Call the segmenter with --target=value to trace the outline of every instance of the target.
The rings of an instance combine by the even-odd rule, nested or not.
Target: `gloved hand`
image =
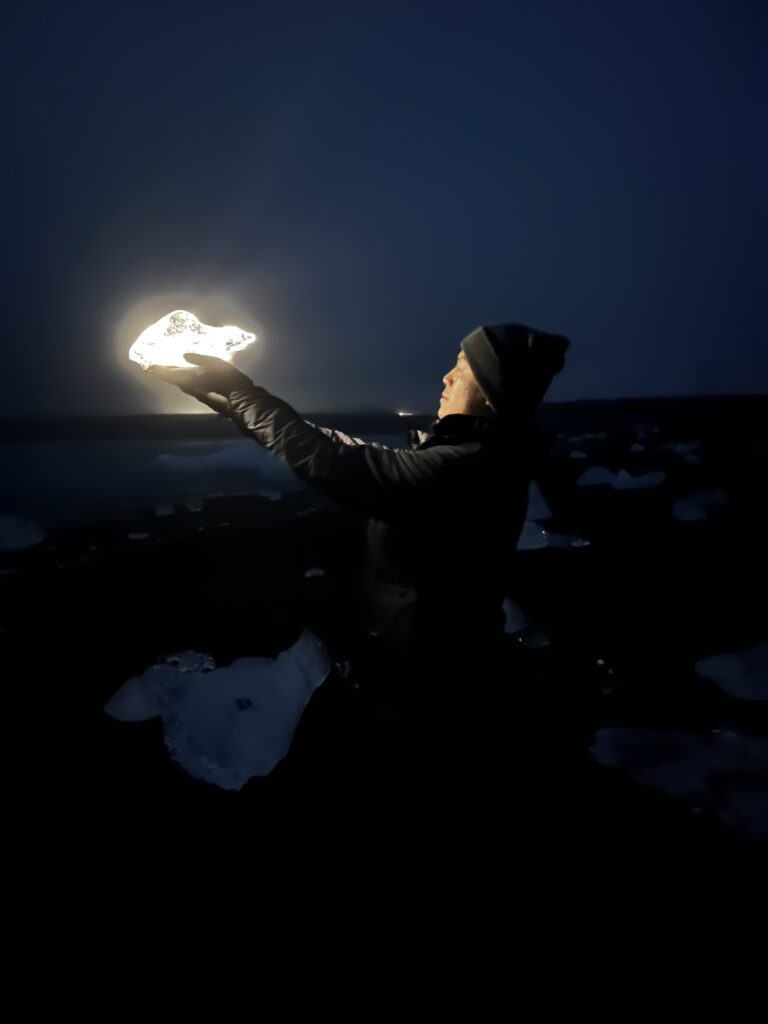
[[[230,410],[229,395],[235,388],[250,387],[253,383],[249,377],[224,360],[214,357],[184,352],[184,359],[195,365],[191,367],[166,367],[152,364],[147,371],[165,381],[176,385],[183,391],[207,405],[216,412],[227,416]]]

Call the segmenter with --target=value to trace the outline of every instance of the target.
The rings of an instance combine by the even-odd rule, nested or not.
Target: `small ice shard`
[[[626,470],[620,469],[618,474],[613,483],[613,487],[618,490],[645,489],[653,488],[657,486],[665,480],[666,474],[661,470],[653,470],[648,473],[637,476],[630,475]]]
[[[530,649],[542,649],[550,646],[550,639],[544,631],[536,627],[530,627],[524,629],[517,634],[516,638],[519,644]]]
[[[592,486],[609,484],[613,483],[614,476],[612,472],[604,467],[592,466],[583,473],[579,478],[577,482],[578,486]]]
[[[159,517],[173,515],[175,511],[173,504],[164,501],[162,502],[158,502],[155,508],[155,515]]]
[[[578,486],[590,486],[610,484],[616,490],[625,490],[648,489],[658,486],[667,476],[662,470],[654,470],[638,476],[634,476],[621,468],[618,474],[614,474],[608,469],[604,467],[590,467],[577,481]]]
[[[309,569],[304,572],[304,577],[309,578],[319,576],[325,576],[325,573],[323,569],[319,567],[314,567]]]
[[[9,551],[26,549],[42,542],[46,538],[43,530],[35,523],[14,515],[0,515],[0,551]]]
[[[517,546],[517,550],[521,551],[538,550],[546,548],[565,548],[589,546],[590,542],[581,537],[558,534],[547,530],[532,521],[525,521]]]
[[[272,501],[276,501],[282,499],[282,493],[278,491],[270,490],[259,490],[258,493],[259,496],[264,497]]]
[[[587,454],[584,452],[579,450],[575,450],[570,452],[570,458],[575,459],[582,459],[587,458]]]
[[[592,757],[600,764],[624,771],[637,782],[650,786],[687,801],[695,807],[705,807],[727,825],[749,839],[768,839],[768,740],[764,737],[710,729],[705,733],[692,733],[646,729],[604,728],[598,731],[590,751]]]
[[[203,498],[195,494],[184,498],[181,503],[184,508],[192,512],[198,512],[202,511],[204,504]]]
[[[175,310],[145,329],[129,348],[129,359],[145,369],[152,365],[171,367],[187,367],[191,365],[184,358],[184,352],[214,356],[230,362],[233,354],[244,349],[256,340],[256,336],[233,325],[214,327],[201,323],[195,315],[185,310]]]
[[[527,617],[520,607],[514,602],[510,598],[506,598],[503,603],[503,608],[505,615],[505,621],[504,632],[511,635],[518,634],[528,626],[528,621]]]
[[[529,487],[528,510],[527,508],[526,519],[536,521],[551,518],[552,513],[550,508],[543,496],[539,487],[533,480]]]
[[[644,445],[640,443],[635,443],[630,446],[630,452],[637,453],[644,452],[646,449]]]
[[[517,550],[532,550],[543,549],[548,546],[548,534],[546,530],[533,522],[525,521],[517,546]]]
[[[314,690],[326,679],[332,665],[324,641],[305,629],[294,645],[275,658],[253,657],[238,659],[227,668],[215,669],[209,656],[191,650],[148,669],[142,676],[127,681],[104,708],[112,717],[135,721],[161,714],[166,745],[172,758],[190,775],[227,789],[240,789],[251,777],[267,775],[289,750],[299,719]]]
[[[744,700],[768,700],[768,641],[759,641],[738,653],[715,655],[701,659],[695,663],[695,667],[698,674],[712,681],[730,696]]]
[[[133,541],[140,541],[145,540],[151,535],[146,532],[133,532],[128,534],[128,538]]]
[[[551,548],[565,548],[589,546],[590,542],[580,537],[559,534],[545,530],[546,536],[547,546]]]
[[[713,511],[726,507],[729,502],[728,495],[720,488],[709,488],[695,492],[687,497],[676,500],[673,505],[673,517],[679,521],[699,521],[707,519]]]

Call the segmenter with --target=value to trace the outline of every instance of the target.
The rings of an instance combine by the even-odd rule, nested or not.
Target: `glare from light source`
[[[407,417],[415,415],[416,414],[411,412],[405,411],[399,411],[398,410],[397,415],[401,417]]]
[[[152,365],[168,367],[187,367],[191,365],[184,358],[184,352],[214,356],[230,362],[234,353],[242,351],[256,340],[256,335],[233,325],[217,327],[201,323],[195,315],[185,310],[175,310],[145,329],[129,348],[129,359],[145,369]]]

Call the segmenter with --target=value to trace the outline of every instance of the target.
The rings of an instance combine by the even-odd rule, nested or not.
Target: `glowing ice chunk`
[[[129,351],[129,359],[146,369],[151,365],[178,367],[190,366],[183,357],[185,352],[214,356],[231,362],[233,353],[240,352],[256,340],[256,336],[233,325],[214,327],[203,324],[193,314],[183,310],[175,310],[145,329],[134,342]]]

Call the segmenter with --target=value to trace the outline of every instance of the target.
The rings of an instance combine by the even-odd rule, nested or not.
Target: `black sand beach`
[[[301,487],[275,500],[256,494],[206,497],[199,512],[183,508],[158,519],[151,507],[122,510],[119,517],[48,531],[42,543],[0,555],[1,634],[11,696],[7,725],[28,816],[54,841],[104,864],[150,849],[174,856],[216,854],[231,865],[325,863],[340,871],[428,878],[449,870],[460,879],[502,879],[517,866],[565,856],[571,865],[735,857],[749,864],[765,852],[768,762],[768,691],[759,699],[737,698],[695,671],[696,661],[768,640],[768,402],[764,397],[685,401],[580,403],[543,407],[538,420],[557,435],[549,474],[538,483],[553,515],[540,524],[553,534],[585,538],[589,544],[521,551],[507,592],[529,618],[527,631],[506,636],[498,703],[486,709],[495,748],[488,772],[469,771],[461,735],[443,737],[437,747],[370,699],[363,676],[342,664],[354,649],[357,624],[354,580],[366,523]],[[274,655],[292,644],[305,626],[324,638],[337,664],[304,713],[291,752],[266,779],[254,779],[239,792],[226,792],[187,776],[164,750],[160,720],[128,725],[105,716],[103,705],[125,680],[174,652],[191,649],[211,654],[219,666],[248,655]],[[685,798],[633,780],[629,771],[598,764],[589,750],[602,729],[681,733],[697,738],[753,737],[762,752],[749,770],[715,769],[703,794]],[[640,475],[660,470],[666,475],[655,487],[625,489],[576,483],[589,466]],[[726,494],[698,519],[675,518],[675,502],[715,487]],[[257,571],[259,588],[243,586],[234,568],[248,562]],[[479,681],[467,678],[462,700],[472,708]],[[314,566],[325,575],[304,576]]]

